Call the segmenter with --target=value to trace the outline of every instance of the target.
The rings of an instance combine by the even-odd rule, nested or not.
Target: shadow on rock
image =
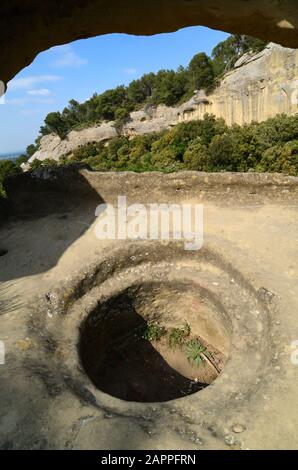
[[[87,231],[95,219],[95,208],[104,202],[100,195],[90,185],[80,170],[90,169],[87,165],[76,164],[65,167],[49,168],[43,168],[30,172],[10,176],[5,180],[4,185],[9,201],[9,216],[1,227],[0,232],[0,251],[4,254],[0,258],[0,281],[4,282],[14,279],[42,273],[47,271],[56,265],[58,260],[66,250],[70,246]]]

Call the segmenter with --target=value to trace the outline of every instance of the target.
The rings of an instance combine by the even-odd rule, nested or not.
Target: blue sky
[[[5,99],[5,104],[0,106],[0,154],[26,150],[27,146],[34,141],[47,113],[58,110],[62,110],[72,98],[81,102],[89,98],[94,92],[98,93],[121,84],[126,84],[148,72],[155,72],[162,68],[169,69],[175,69],[180,65],[186,66],[195,53],[202,51],[210,54],[215,45],[226,38],[229,34],[201,27],[192,27],[180,30],[174,33],[164,34],[149,37],[118,34],[112,34],[75,42],[67,45],[55,47],[38,55],[34,62],[28,67],[19,73],[9,84]]]

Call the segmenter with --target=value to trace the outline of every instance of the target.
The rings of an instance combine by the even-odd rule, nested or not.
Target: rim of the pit
[[[232,397],[236,395],[244,396],[258,385],[261,377],[270,362],[271,354],[271,347],[267,348],[266,357],[261,351],[263,371],[258,371],[252,380],[239,382],[236,388],[232,390],[230,386],[237,376],[237,371],[234,366],[236,355],[243,357],[248,354],[247,344],[240,348],[235,348],[232,334],[230,356],[220,376],[205,389],[194,394],[166,402],[160,403],[151,403],[129,402],[116,398],[101,391],[95,387],[84,371],[80,369],[80,363],[77,348],[79,326],[92,310],[92,305],[89,310],[85,310],[84,314],[67,334],[73,338],[71,354],[67,361],[68,369],[73,371],[73,377],[91,392],[99,404],[107,406],[117,411],[121,403],[121,411],[124,407],[126,412],[141,415],[152,407],[160,409],[169,406],[178,410],[181,405],[187,403],[192,412],[201,418],[209,413],[211,409],[217,409],[218,414],[226,406],[230,406]],[[121,253],[123,265],[131,268],[120,269],[119,273],[125,278],[128,269],[134,270],[135,264],[131,262],[132,253],[130,250],[131,246],[135,255],[140,256],[136,264],[143,266],[148,262],[148,249],[153,247],[152,241],[148,244],[143,242],[142,244],[133,244],[125,248],[121,247],[110,252],[106,258],[100,257],[97,263],[93,263],[93,267],[99,265],[102,261],[107,262],[111,269],[105,280],[115,275],[117,262]],[[269,326],[267,306],[262,302],[257,293],[241,273],[234,269],[233,273],[235,280],[234,288],[238,286],[237,273],[242,289],[245,284],[247,293],[253,297],[254,302],[258,304],[262,310],[262,315],[261,319],[265,336],[269,338],[268,330]],[[221,269],[224,274],[225,266],[230,266],[229,262],[225,262],[222,257],[208,248],[193,254],[193,261],[202,262]],[[160,245],[155,243],[154,248],[161,250],[168,256],[173,264],[172,243]],[[232,308],[228,310],[231,321],[235,324]],[[80,302],[90,295],[91,289],[80,298]],[[180,261],[184,256],[189,257],[186,252],[180,253],[178,257]],[[155,263],[156,269],[160,271],[159,263]],[[243,323],[242,328],[247,329],[247,325]],[[101,285],[92,289],[100,289],[104,281]],[[238,318],[237,325],[241,324]],[[177,250],[177,242],[174,249]],[[119,291],[123,290],[122,286]]]

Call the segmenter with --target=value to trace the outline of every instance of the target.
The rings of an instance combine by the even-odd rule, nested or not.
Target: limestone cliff
[[[231,72],[227,73],[216,90],[207,96],[203,91],[197,92],[192,99],[178,107],[157,106],[131,113],[131,120],[123,127],[123,134],[130,136],[165,130],[181,122],[202,118],[206,112],[222,118],[230,125],[236,123],[240,125],[254,121],[260,122],[281,113],[292,115],[296,114],[298,110],[298,50],[285,48],[275,44],[271,43],[262,52],[252,55],[247,54],[240,58]],[[36,158],[42,160],[49,158],[57,159],[62,155],[70,153],[79,146],[91,142],[106,141],[118,135],[113,122],[108,122],[99,126],[77,131],[71,131],[63,141],[56,135],[51,134],[42,138],[39,151],[35,153],[29,162]]]

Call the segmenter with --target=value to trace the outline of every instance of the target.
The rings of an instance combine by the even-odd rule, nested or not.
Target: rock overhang
[[[0,36],[2,67],[0,79],[6,84],[21,70],[32,62],[38,53],[56,45],[60,45],[76,40],[114,32],[141,35],[150,35],[166,32],[171,32],[183,27],[200,25],[235,33],[245,34],[280,43],[284,46],[296,48],[298,44],[298,14],[296,0],[285,0],[278,2],[253,0],[249,1],[229,0],[154,0],[144,3],[137,0],[126,0],[125,2],[101,0],[66,0],[62,2],[57,0],[46,0],[42,2],[35,0],[3,0],[0,7],[0,15],[1,21]]]

